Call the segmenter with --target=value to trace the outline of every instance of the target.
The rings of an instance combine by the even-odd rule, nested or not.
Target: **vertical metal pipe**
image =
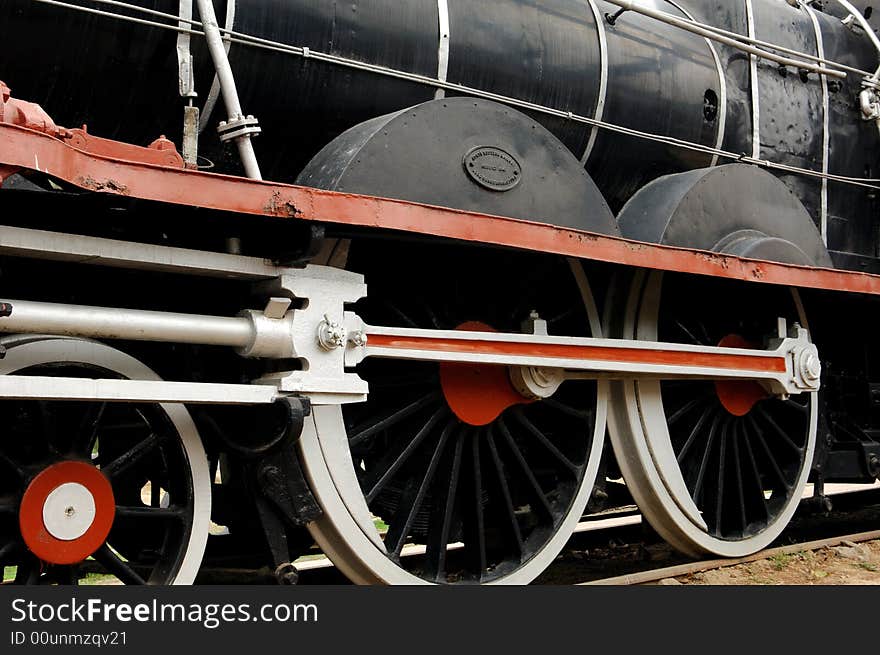
[[[609,72],[609,58],[607,42],[607,36],[605,30],[604,18],[595,0],[588,0],[589,8],[593,14],[596,25],[600,56],[600,72],[599,87],[593,119],[600,122],[604,116],[604,106],[606,101]],[[586,166],[596,141],[599,130],[598,126],[593,125],[587,145],[580,161]]]
[[[760,142],[760,95],[758,75],[758,59],[755,54],[749,54],[750,70],[750,90],[752,110],[752,157],[759,160],[761,155]],[[745,6],[746,12],[748,37],[751,39],[756,39],[756,33],[752,0],[745,0]]]
[[[213,0],[197,0],[208,47],[219,79],[221,91],[230,121],[240,120],[244,117],[233,73],[227,55],[213,5]],[[245,134],[235,139],[245,173],[249,178],[260,180],[262,177],[253,147],[250,135]]]
[[[829,94],[828,81],[826,75],[819,75],[822,87],[823,125],[822,168],[823,175],[827,175],[829,170],[830,127],[829,108]],[[822,239],[827,247],[828,241],[827,227],[828,219],[828,177],[823,177],[821,184],[820,209],[820,232]],[[814,28],[818,56],[823,59],[825,58],[824,40],[818,18],[814,9],[809,6],[805,6]]]
[[[451,30],[449,14],[448,0],[438,0],[438,17],[439,35],[438,58],[438,80],[446,83],[447,80],[451,43]],[[438,88],[435,94],[435,99],[441,99],[446,97],[446,91],[442,88]]]

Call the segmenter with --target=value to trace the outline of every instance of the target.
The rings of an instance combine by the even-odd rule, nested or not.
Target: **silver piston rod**
[[[246,317],[222,317],[115,308],[110,308],[13,300],[3,300],[11,309],[10,315],[0,318],[0,332],[13,333],[31,333],[106,339],[115,339],[224,346],[242,349],[248,348],[255,340],[255,330],[252,321]]]

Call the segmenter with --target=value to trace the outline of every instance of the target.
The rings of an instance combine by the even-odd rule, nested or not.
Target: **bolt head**
[[[803,373],[805,378],[812,381],[820,380],[822,368],[821,362],[816,354],[811,353],[805,357],[803,364]]]
[[[317,337],[320,345],[326,350],[332,350],[344,347],[348,339],[347,332],[343,326],[330,320],[327,317],[319,324]]]

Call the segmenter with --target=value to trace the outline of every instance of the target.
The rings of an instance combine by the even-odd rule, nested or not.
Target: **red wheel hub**
[[[517,404],[526,404],[533,402],[516,391],[510,380],[507,367],[498,365],[449,363],[440,363],[441,385],[447,404],[456,416],[464,423],[475,426],[482,426],[490,424],[508,408]],[[497,332],[493,328],[482,322],[467,322],[458,326],[457,330],[479,332]]]
[[[723,407],[731,414],[735,416],[744,416],[749,413],[757,402],[768,397],[768,392],[758,383],[754,381],[734,380],[715,381],[716,393]],[[750,349],[757,347],[738,335],[732,334],[725,337],[718,343],[718,347]]]
[[[29,484],[22,498],[19,513],[20,530],[27,547],[41,560],[54,564],[71,564],[82,561],[97,550],[105,541],[110,531],[115,515],[115,500],[110,482],[97,468],[84,462],[66,461],[51,465],[38,474]]]

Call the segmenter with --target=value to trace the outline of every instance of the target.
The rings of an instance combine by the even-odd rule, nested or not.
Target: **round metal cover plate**
[[[513,189],[520,181],[522,177],[522,168],[516,158],[501,148],[486,146],[481,146],[472,149],[465,155],[463,165],[468,174],[476,183],[490,190],[503,192]]]

